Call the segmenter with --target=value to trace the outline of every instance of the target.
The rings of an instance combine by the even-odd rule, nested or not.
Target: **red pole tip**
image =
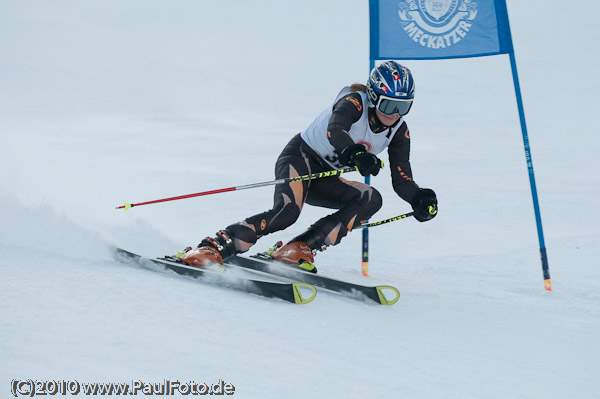
[[[545,289],[549,291],[553,291],[552,290],[550,279],[546,279],[548,280],[545,280]]]

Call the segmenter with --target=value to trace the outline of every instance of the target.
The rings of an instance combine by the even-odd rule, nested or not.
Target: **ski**
[[[370,300],[382,305],[393,305],[398,301],[400,294],[396,288],[389,286],[366,286],[352,283],[299,270],[294,269],[286,265],[278,264],[276,261],[268,259],[266,255],[257,254],[250,257],[241,256],[237,255],[227,259],[227,263],[254,270],[297,281],[335,292],[341,295],[355,299],[362,299],[366,297]],[[389,299],[383,292],[389,292],[393,293],[393,298]]]
[[[271,298],[278,298],[296,304],[305,304],[310,302],[316,297],[316,289],[308,283],[302,282],[278,282],[255,280],[256,279],[227,275],[229,265],[225,265],[225,270],[220,271],[195,267],[179,262],[172,258],[147,258],[120,248],[115,248],[116,256],[118,260],[124,259],[133,261],[143,266],[149,262],[175,272],[182,275],[188,275],[202,280],[208,283],[220,286]],[[302,296],[301,288],[306,288],[312,291],[312,295],[309,297]]]

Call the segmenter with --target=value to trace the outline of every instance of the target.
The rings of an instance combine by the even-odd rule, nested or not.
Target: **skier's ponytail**
[[[350,88],[352,92],[356,92],[361,91],[366,93],[366,87],[364,84],[356,83],[352,83],[354,84],[350,85]]]

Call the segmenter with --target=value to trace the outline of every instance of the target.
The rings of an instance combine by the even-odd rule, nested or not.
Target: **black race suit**
[[[285,229],[296,222],[305,204],[334,209],[335,212],[319,220],[311,226],[321,237],[323,245],[336,245],[348,232],[373,216],[382,207],[382,197],[376,189],[364,183],[353,181],[349,181],[342,177],[328,177],[319,179],[299,181],[276,185],[272,209],[247,218],[243,221],[226,227],[234,241],[236,252],[245,252],[262,236]],[[314,150],[310,148],[298,133],[286,146],[278,157],[275,167],[275,179],[293,177],[333,170]],[[410,146],[410,135],[404,122],[389,144],[388,149],[393,188],[400,197],[409,202],[420,188],[413,181],[409,160]],[[328,139],[338,152],[347,146],[355,144],[346,132],[360,117],[360,106],[357,111],[356,101],[344,101],[348,96],[361,102],[361,97],[356,93],[352,93],[338,101],[334,106],[328,127]],[[384,126],[378,121],[373,111],[370,115],[370,128],[374,133],[387,134],[388,127]]]

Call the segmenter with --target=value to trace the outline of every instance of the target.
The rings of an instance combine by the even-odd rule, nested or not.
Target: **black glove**
[[[343,149],[340,154],[339,160],[343,165],[356,167],[362,176],[377,175],[382,167],[382,161],[376,156],[366,151],[366,148],[361,144],[354,144]]]
[[[411,202],[411,205],[414,211],[414,216],[418,221],[422,222],[430,220],[436,216],[438,211],[437,204],[438,204],[435,192],[430,189],[425,189],[421,188],[413,198]]]

